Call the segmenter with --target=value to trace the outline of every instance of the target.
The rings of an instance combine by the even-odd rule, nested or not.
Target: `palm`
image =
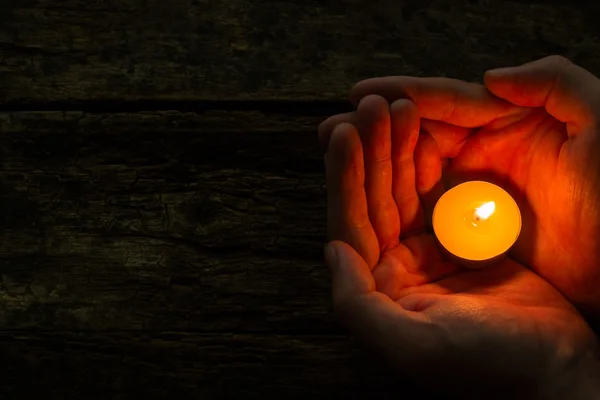
[[[436,322],[445,321],[444,325],[450,327],[450,334],[459,338],[466,331],[490,340],[487,345],[502,345],[502,351],[520,349],[520,345],[511,342],[506,332],[517,333],[521,340],[525,339],[524,348],[557,342],[574,343],[590,340],[589,333],[577,311],[550,285],[534,273],[509,258],[492,267],[480,270],[463,270],[445,261],[438,251],[432,237],[426,234],[412,237],[382,255],[381,262],[374,268],[373,273],[377,289],[387,295],[405,309],[423,313]],[[406,259],[408,254],[429,254],[424,260],[418,257]],[[487,337],[492,331],[496,334]]]
[[[397,246],[383,251],[372,273],[377,290],[386,295],[405,309],[422,313],[436,322],[444,321],[444,325],[451,328],[449,333],[455,337],[462,337],[465,331],[486,339],[486,346],[500,346],[505,351],[517,353],[529,348],[545,348],[544,344],[555,344],[559,342],[575,343],[579,341],[582,345],[590,340],[589,333],[577,311],[548,283],[520,264],[508,258],[490,268],[475,270],[464,269],[443,258],[431,233],[423,233],[411,236],[401,241]],[[510,342],[510,337],[503,332],[515,333],[523,342],[519,344]],[[530,367],[522,364],[524,372]]]
[[[417,312],[435,325],[444,327],[438,348],[444,348],[449,345],[460,350],[456,353],[444,352],[441,358],[437,354],[429,355],[431,364],[440,366],[439,370],[428,370],[436,380],[445,375],[450,367],[467,374],[484,387],[490,384],[499,385],[517,376],[522,380],[532,382],[551,375],[550,369],[544,369],[548,365],[560,365],[575,354],[581,354],[595,340],[585,323],[574,308],[554,289],[535,274],[510,259],[485,270],[457,271],[441,279],[429,282],[419,271],[421,283],[413,286],[396,287],[390,295],[403,309]],[[403,282],[407,275],[399,273],[396,277],[390,276],[390,281]],[[422,237],[424,247],[431,243],[430,238]],[[567,351],[563,354],[556,352],[557,347]],[[421,239],[415,238],[414,246]],[[465,365],[465,359],[473,364]],[[378,288],[382,282],[376,280]]]
[[[448,173],[461,180],[482,177],[508,188],[517,199],[523,215],[523,231],[512,252],[515,259],[529,266],[584,307],[588,305],[585,298],[577,297],[585,291],[586,281],[578,279],[582,270],[595,270],[600,260],[596,242],[599,233],[597,208],[598,198],[593,194],[599,192],[599,188],[589,187],[598,181],[596,176],[590,177],[589,173],[600,171],[597,159],[593,156],[598,144],[588,143],[588,137],[568,137],[565,124],[558,121],[542,109],[537,109],[506,126],[500,127],[484,126],[468,140],[457,157],[452,160]]]
[[[395,247],[382,252],[379,263],[372,270],[377,289],[396,302],[410,295],[420,294],[466,295],[485,298],[496,297],[500,300],[509,302],[520,296],[530,296],[531,302],[523,297],[524,303],[528,305],[547,304],[548,294],[561,298],[550,286],[534,274],[511,259],[506,259],[492,268],[477,270],[464,269],[445,259],[439,251],[432,234],[420,234],[405,239]]]

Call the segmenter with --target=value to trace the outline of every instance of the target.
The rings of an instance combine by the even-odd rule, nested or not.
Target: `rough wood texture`
[[[270,0],[265,1],[179,0],[4,0],[0,9],[0,102],[15,104],[56,101],[151,99],[155,100],[292,99],[344,99],[350,86],[359,79],[376,75],[400,74],[417,75],[446,75],[463,79],[479,79],[486,69],[524,62],[553,53],[565,54],[595,72],[600,72],[600,34],[597,22],[600,4],[591,1],[573,6],[571,2],[530,4],[523,2],[487,0],[321,1]]]
[[[258,399],[266,398],[311,399],[365,398],[370,399],[424,399],[414,394],[424,392],[413,385],[401,385],[388,370],[357,352],[355,345],[343,336],[244,335],[232,334],[219,336],[190,333],[163,333],[159,334],[111,333],[106,334],[58,332],[38,334],[27,332],[0,334],[0,391],[3,399],[21,398],[30,399],[41,395],[46,399],[221,399],[225,398]]]
[[[187,329],[208,331],[325,333],[335,330],[328,308],[328,274],[322,264],[325,216],[322,159],[314,130],[319,118],[294,118],[254,113],[215,112],[202,114],[167,112],[131,114],[35,113],[4,114],[0,119],[0,185],[2,281],[0,296],[0,329],[32,327],[68,329]]]

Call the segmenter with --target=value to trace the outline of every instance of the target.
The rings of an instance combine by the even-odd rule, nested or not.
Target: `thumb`
[[[594,75],[561,56],[551,56],[516,67],[504,68],[487,71],[484,77],[485,86],[495,95],[512,103],[519,106],[536,107],[545,107],[546,111],[560,121],[576,125],[569,127],[569,134],[575,133],[574,128],[584,129],[594,122],[600,99],[600,81]]]
[[[385,355],[392,355],[393,361],[402,364],[420,357],[426,350],[420,341],[424,335],[433,335],[431,323],[421,313],[408,311],[384,294],[376,291],[375,282],[369,267],[363,258],[349,245],[340,241],[332,241],[325,246],[325,260],[331,271],[332,279],[333,304],[336,313],[344,325],[368,345]]]
[[[366,262],[351,246],[344,242],[340,241],[333,241],[326,244],[325,251],[325,257],[326,263],[330,270],[332,277],[332,286],[334,305],[337,300],[344,300],[354,294],[367,294],[375,291],[375,282],[372,274]]]

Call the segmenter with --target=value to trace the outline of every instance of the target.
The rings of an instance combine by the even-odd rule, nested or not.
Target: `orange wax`
[[[469,181],[456,186],[442,195],[434,208],[432,222],[435,235],[442,246],[452,254],[462,259],[476,261],[488,260],[501,255],[508,251],[518,238],[521,227],[521,216],[519,208],[514,200],[505,190],[491,183],[482,181]]]

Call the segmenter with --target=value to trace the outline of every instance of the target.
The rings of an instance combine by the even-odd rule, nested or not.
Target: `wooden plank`
[[[46,112],[0,114],[0,268],[0,328],[199,330],[204,331],[338,333],[329,310],[329,275],[322,262],[322,248],[325,238],[325,198],[322,156],[315,133],[320,117],[296,117],[248,112],[98,114]]]
[[[367,77],[392,74],[447,76],[477,81],[486,69],[524,62],[555,53],[566,55],[592,71],[600,72],[600,36],[596,16],[600,14],[600,4],[592,1],[574,5],[567,1],[530,3],[487,0],[415,0],[368,2],[345,0],[330,2],[283,0],[256,1],[186,0],[62,0],[2,1],[0,16],[0,101],[4,106],[65,101],[195,100],[343,99],[354,82]]]
[[[190,333],[135,334],[101,333],[60,333],[2,332],[0,336],[0,353],[3,361],[0,365],[0,390],[3,398],[17,399],[34,398],[42,394],[44,398],[127,399],[154,399],[283,398],[303,399],[312,398],[364,398],[393,399],[430,399],[427,393],[406,381],[393,376],[380,362],[369,357],[344,336],[208,335]]]

